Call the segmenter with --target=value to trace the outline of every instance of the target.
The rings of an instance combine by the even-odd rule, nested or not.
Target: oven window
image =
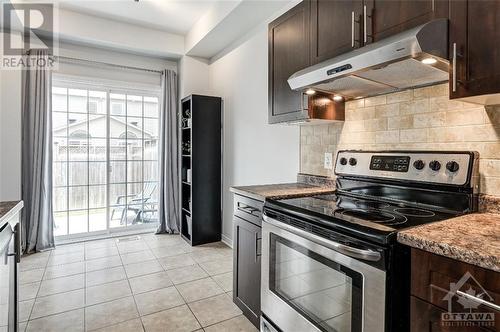
[[[322,331],[335,332],[360,332],[362,319],[362,275],[301,246],[271,233],[270,242],[270,265],[269,274],[270,290],[277,295]]]

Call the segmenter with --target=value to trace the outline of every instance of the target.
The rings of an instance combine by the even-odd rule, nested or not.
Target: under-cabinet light
[[[432,65],[438,62],[437,61],[435,58],[429,57],[430,58],[425,58],[421,60],[422,63],[428,65]]]

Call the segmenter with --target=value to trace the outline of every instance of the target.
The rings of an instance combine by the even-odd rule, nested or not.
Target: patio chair
[[[136,224],[143,217],[144,213],[150,213],[156,211],[157,202],[151,200],[153,194],[157,187],[157,183],[147,183],[144,188],[140,193],[134,194],[123,195],[117,196],[115,204],[120,205],[127,203],[127,207],[114,207],[111,214],[111,219],[112,221],[116,211],[118,210],[121,212],[120,221],[120,225],[126,224],[127,221],[128,211],[131,211],[135,213],[135,216],[132,224]]]

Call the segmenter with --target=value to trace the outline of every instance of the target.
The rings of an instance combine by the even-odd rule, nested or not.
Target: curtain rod
[[[163,72],[159,70],[130,66],[120,65],[109,63],[97,61],[82,59],[63,56],[53,56],[57,61],[61,61],[60,60],[72,62],[72,61],[81,62],[94,65],[110,67],[131,70],[142,71],[160,74],[160,75],[164,73]]]

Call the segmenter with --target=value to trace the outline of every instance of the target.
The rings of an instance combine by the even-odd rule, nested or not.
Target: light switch
[[[325,153],[324,158],[324,168],[327,169],[333,169],[333,158],[332,153]]]

